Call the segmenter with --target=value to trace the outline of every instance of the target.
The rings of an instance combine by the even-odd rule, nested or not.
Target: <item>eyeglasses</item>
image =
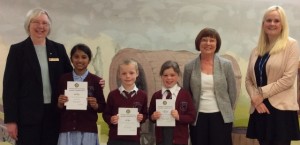
[[[206,43],[210,42],[211,43],[215,43],[216,41],[216,39],[214,38],[203,37],[201,40],[202,43]]]
[[[37,26],[41,25],[46,27],[49,26],[49,23],[44,21],[31,21],[30,23]]]

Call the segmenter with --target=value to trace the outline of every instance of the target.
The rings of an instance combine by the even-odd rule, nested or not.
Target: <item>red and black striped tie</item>
[[[171,90],[166,90],[167,94],[166,99],[172,99],[172,95],[170,91]]]
[[[134,90],[130,92],[128,92],[124,90],[123,92],[124,92],[126,98],[130,98],[134,95],[135,91]]]

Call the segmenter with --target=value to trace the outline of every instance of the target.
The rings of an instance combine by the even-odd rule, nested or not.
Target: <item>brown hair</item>
[[[161,67],[160,72],[160,76],[162,76],[165,70],[170,68],[174,68],[173,69],[179,76],[181,76],[181,73],[180,68],[177,62],[175,61],[167,60],[169,61],[164,62]]]
[[[202,29],[197,36],[195,40],[195,49],[198,51],[200,51],[199,44],[200,46],[201,40],[204,37],[208,37],[215,38],[217,40],[216,49],[215,53],[216,53],[220,50],[221,44],[221,39],[219,34],[215,29],[211,28],[207,28],[209,27]]]

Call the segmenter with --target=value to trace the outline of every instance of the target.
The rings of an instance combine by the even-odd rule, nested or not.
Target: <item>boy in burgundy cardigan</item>
[[[163,84],[162,89],[154,93],[151,100],[149,110],[149,114],[151,114],[150,120],[155,123],[157,119],[161,118],[161,113],[158,111],[156,111],[156,99],[171,99],[175,100],[175,109],[171,111],[171,115],[175,118],[175,126],[173,127],[155,126],[156,145],[188,145],[189,133],[188,124],[194,122],[196,117],[196,113],[195,108],[192,101],[192,97],[190,96],[189,92],[181,88],[178,84],[180,73],[179,65],[173,61],[166,61],[161,67],[160,74]]]
[[[138,65],[136,61],[132,60],[126,60],[121,64],[119,65],[118,70],[118,76],[121,81],[121,86],[117,89],[110,92],[107,99],[107,105],[103,113],[103,118],[109,126],[109,137],[107,145],[140,145],[140,126],[137,130],[137,135],[117,135],[118,125],[118,110],[120,107],[125,108],[138,108],[139,113],[137,116],[137,121],[141,123],[145,122],[147,118],[147,96],[145,92],[137,88],[135,84],[136,79],[138,75]]]

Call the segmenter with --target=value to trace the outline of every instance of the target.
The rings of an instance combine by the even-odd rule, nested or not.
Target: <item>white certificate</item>
[[[68,98],[68,102],[65,103],[67,111],[68,110],[87,110],[87,97],[88,93],[87,88],[87,82],[76,82],[68,81],[67,84],[67,90],[65,90],[65,96],[69,97]]]
[[[137,120],[138,110],[137,108],[119,108],[118,113],[119,118],[118,123],[118,128],[117,135],[137,135],[137,124],[139,124]]]
[[[156,99],[156,111],[160,112],[161,114],[160,118],[156,121],[156,125],[159,126],[175,126],[175,119],[176,118],[172,117],[171,112],[174,108],[175,110],[175,100],[171,99]]]

